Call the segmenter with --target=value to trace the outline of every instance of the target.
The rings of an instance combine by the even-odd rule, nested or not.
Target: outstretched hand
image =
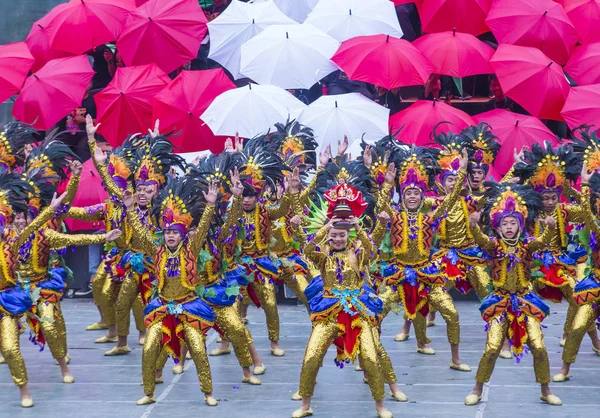
[[[202,191],[202,193],[207,203],[214,206],[216,203],[218,195],[218,186],[217,182],[214,182],[209,185],[208,189],[208,193]]]
[[[474,228],[479,224],[481,215],[480,212],[473,212],[469,217],[469,226],[470,228]]]
[[[113,241],[117,239],[122,235],[122,231],[119,229],[115,229],[106,233],[105,238],[105,242],[109,242]]]
[[[346,153],[349,143],[349,141],[347,135],[344,135],[343,141],[338,140],[338,147],[337,156],[341,157],[342,156]]]
[[[70,168],[73,175],[77,176],[81,175],[82,171],[82,165],[80,161],[74,160],[70,162]]]
[[[125,204],[126,209],[132,209],[134,205],[134,197],[133,193],[129,190],[127,190],[124,192],[123,201],[124,206]]]
[[[95,142],[95,134],[100,126],[101,122],[94,126],[94,122],[92,116],[88,114],[87,116],[86,114],[86,131],[88,139],[88,141],[93,142]]]
[[[230,189],[233,195],[237,197],[241,196],[243,192],[244,188],[242,183],[240,179],[240,176],[238,167],[234,167],[233,173],[231,170],[230,173],[230,182],[231,184]]]
[[[67,190],[59,196],[58,197],[56,192],[55,192],[51,201],[50,205],[51,209],[56,210],[60,207],[67,194]]]
[[[388,168],[385,175],[385,182],[388,184],[393,186],[396,176],[397,171],[395,165],[395,163],[391,163],[388,167]]]

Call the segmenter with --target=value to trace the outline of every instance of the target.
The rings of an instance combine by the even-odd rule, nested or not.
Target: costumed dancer
[[[536,380],[541,386],[541,400],[551,405],[561,405],[561,400],[549,390],[550,370],[548,356],[544,342],[541,323],[549,312],[549,308],[531,289],[530,266],[535,252],[543,249],[552,239],[555,233],[556,221],[554,217],[548,216],[543,220],[545,228],[540,236],[533,238],[524,231],[535,221],[537,211],[541,209],[541,200],[530,186],[504,184],[500,183],[489,183],[489,188],[485,193],[487,201],[483,209],[484,225],[489,224],[498,236],[489,237],[482,232],[479,226],[480,212],[473,213],[470,217],[470,230],[475,240],[490,256],[491,270],[494,289],[486,298],[480,307],[481,315],[486,322],[487,338],[484,352],[477,370],[475,387],[465,400],[465,405],[476,405],[481,400],[484,383],[489,381],[504,340],[508,336],[515,358],[519,361],[523,354],[524,345],[527,344],[532,353]]]
[[[124,203],[127,208],[128,219],[135,233],[140,235],[144,253],[155,254],[154,265],[158,296],[150,301],[145,309],[145,319],[148,330],[143,350],[142,361],[143,384],[145,396],[137,401],[138,406],[154,403],[155,371],[162,349],[166,349],[177,364],[181,358],[181,346],[184,342],[190,351],[196,367],[201,389],[205,396],[205,403],[210,406],[217,406],[217,401],[212,395],[212,380],[205,345],[206,332],[214,325],[215,313],[207,303],[197,294],[198,280],[198,258],[207,236],[217,197],[217,185],[212,183],[207,192],[201,189],[197,181],[189,177],[169,178],[166,186],[160,193],[161,204],[154,209],[159,216],[163,237],[162,242],[157,244],[153,235],[142,224],[135,210],[133,195],[129,192],[125,192]],[[191,225],[199,220],[198,226],[193,238],[189,236]]]
[[[551,240],[546,247],[535,254],[532,266],[532,276],[537,293],[545,299],[558,303],[565,299],[569,305],[560,343],[563,347],[570,330],[577,308],[573,295],[573,291],[577,277],[578,265],[584,263],[587,257],[587,250],[578,244],[569,249],[568,223],[584,223],[583,208],[575,204],[559,203],[568,181],[575,182],[579,176],[581,169],[581,162],[570,145],[564,145],[555,150],[547,141],[543,147],[535,143],[529,152],[525,152],[523,161],[515,165],[514,172],[523,182],[528,182],[540,196],[543,206],[539,217],[553,216],[557,225]],[[533,236],[540,236],[543,231],[543,225],[537,221],[533,228]],[[589,331],[594,331],[593,326]]]

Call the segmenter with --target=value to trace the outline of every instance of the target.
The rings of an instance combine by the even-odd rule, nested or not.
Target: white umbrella
[[[260,84],[269,84],[288,89],[294,89],[299,88],[308,89],[325,76],[338,69],[330,59],[335,53],[339,46],[339,42],[320,30],[311,25],[297,25],[276,25],[269,27],[253,38],[242,45],[241,54],[240,73]]]
[[[370,142],[380,139],[388,134],[388,128],[389,110],[368,99],[359,93],[348,93],[339,95],[323,96],[304,109],[298,118],[298,122],[312,128],[319,145],[323,147],[329,144],[335,145],[346,134],[352,142],[364,136],[365,141]]]
[[[308,15],[313,9],[319,0],[274,0],[275,3],[281,11],[289,17],[296,21],[300,23],[304,22]],[[269,0],[254,0],[254,3],[264,2]]]
[[[398,21],[393,2],[386,0],[320,0],[304,22],[313,25],[326,32],[340,42],[359,36],[385,34],[400,38],[403,34]]]
[[[215,135],[232,136],[238,133],[241,137],[250,138],[263,134],[272,128],[274,124],[284,122],[289,119],[295,119],[306,106],[287,91],[275,86],[250,84],[243,87],[226,91],[217,97],[200,117],[210,128]]]
[[[259,3],[245,3],[238,0],[234,0],[219,16],[208,24],[210,39],[210,49],[208,57],[216,61],[228,70],[236,80],[242,76],[239,72],[240,52],[241,45],[271,25],[285,24],[287,25],[297,23],[287,16],[270,0]]]

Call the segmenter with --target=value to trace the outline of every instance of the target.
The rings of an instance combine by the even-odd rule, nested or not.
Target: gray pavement
[[[304,347],[311,329],[310,322],[304,308],[287,305],[280,306],[282,345],[286,350],[285,358],[275,358],[270,355],[264,313],[251,307],[249,313],[250,329],[267,368],[266,374],[261,376],[262,386],[248,386],[240,383],[241,371],[233,354],[210,358],[215,394],[220,405],[212,409],[204,404],[192,362],[187,362],[184,375],[172,375],[170,361],[165,372],[165,383],[157,386],[157,404],[139,407],[134,402],[144,394],[141,385],[141,351],[133,325],[132,354],[125,356],[104,358],[103,353],[110,348],[110,344],[94,344],[94,339],[102,335],[102,331],[86,332],[85,327],[97,319],[97,311],[90,300],[65,300],[63,304],[68,330],[69,351],[72,357],[71,369],[77,381],[72,386],[61,383],[60,371],[47,348],[41,353],[28,341],[26,332],[21,340],[35,406],[27,411],[19,407],[18,390],[13,386],[7,366],[0,365],[0,417],[89,418],[120,417],[148,418],[231,417],[266,418],[287,417],[300,405],[289,398],[297,388]],[[466,407],[462,402],[474,384],[474,372],[463,373],[449,369],[450,353],[446,338],[445,324],[438,314],[437,326],[427,329],[437,355],[425,356],[416,353],[414,336],[402,344],[392,340],[402,323],[401,317],[391,314],[384,323],[382,340],[393,361],[401,388],[409,398],[409,403],[397,403],[389,399],[386,404],[396,417],[495,418],[518,416],[537,418],[600,417],[599,381],[600,359],[592,352],[590,341],[586,338],[577,362],[572,369],[572,381],[553,385],[553,391],[563,399],[563,407],[552,407],[539,402],[539,387],[535,382],[530,354],[518,365],[511,360],[499,359],[492,380],[484,393],[484,401],[476,407]],[[362,382],[362,374],[354,371],[352,366],[339,371],[334,364],[334,351],[332,347],[326,357],[318,379],[313,405],[315,416],[324,418],[343,417],[376,417],[368,386]],[[461,318],[462,360],[476,368],[485,343],[484,323],[478,314],[476,301],[457,302]],[[559,371],[561,348],[558,344],[567,305],[551,305],[552,315],[545,320],[545,334],[553,374]],[[215,347],[216,336],[212,330],[208,337],[209,349]]]

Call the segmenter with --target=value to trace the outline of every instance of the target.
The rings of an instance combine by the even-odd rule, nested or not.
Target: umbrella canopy
[[[309,13],[312,11],[319,0],[273,0],[279,9],[287,16],[299,23],[303,23],[306,19]],[[254,0],[254,3],[258,3],[272,0]]]
[[[215,135],[227,135],[232,136],[239,132],[240,137],[249,138],[266,133],[274,124],[284,122],[289,119],[295,119],[306,106],[286,90],[275,86],[249,84],[249,85],[224,92],[215,99],[201,116],[202,120],[207,124]]]
[[[63,3],[58,5],[37,21],[33,23],[32,27],[25,41],[28,46],[31,53],[35,59],[35,63],[31,69],[34,72],[38,70],[49,61],[56,58],[61,58],[74,55],[64,51],[58,51],[51,48],[49,36],[48,25],[51,21],[67,4]]]
[[[221,68],[203,71],[183,71],[164,89],[156,95],[153,101],[153,120],[160,120],[161,130],[165,132],[173,131],[178,134],[170,137],[170,139],[180,152],[192,152],[206,150],[218,153],[223,150],[225,138],[215,137],[209,127],[200,120],[200,115],[204,112],[217,96],[224,92],[236,88]]]
[[[492,128],[493,133],[498,137],[498,141],[502,146],[496,159],[494,165],[500,173],[505,174],[509,171],[513,164],[513,150],[519,150],[525,146],[530,148],[535,142],[540,144],[545,141],[549,141],[556,145],[557,141],[556,136],[536,117],[523,115],[515,113],[502,109],[496,109],[473,116],[473,119],[477,125],[482,122],[488,123]]]
[[[390,130],[397,139],[408,144],[413,144],[421,146],[431,146],[432,142],[431,135],[435,127],[437,133],[448,132],[460,133],[463,129],[473,125],[473,121],[469,115],[462,111],[446,104],[438,101],[419,100],[407,108],[397,113],[391,117],[389,122]]]
[[[500,45],[491,60],[490,64],[497,76],[505,95],[512,99],[533,115],[543,119],[562,120],[560,112],[569,92],[569,84],[560,66],[553,61],[536,48],[508,45]]]
[[[393,4],[388,0],[329,0],[319,2],[308,16],[305,22],[313,25],[326,32],[331,36],[341,42],[359,36],[383,34],[394,36],[400,38],[403,34],[398,21]]]
[[[70,112],[81,106],[83,98],[90,84],[94,73],[86,56],[71,57],[55,59],[50,61],[37,72],[27,78],[21,91],[15,102],[12,113],[17,120],[32,124],[36,129],[47,130],[51,128]]]
[[[368,82],[389,89],[405,86],[420,85],[425,84],[429,76],[434,70],[433,64],[416,48],[410,42],[387,35],[372,35],[358,37],[344,41],[332,59],[352,80]]]
[[[89,159],[83,163],[80,179],[80,184],[83,186],[79,188],[71,205],[74,207],[84,207],[97,205],[102,203],[109,198],[100,177],[94,166],[92,159]],[[104,226],[101,222],[97,223],[91,223],[67,218],[65,221],[70,231],[93,230],[98,230],[103,228]]]
[[[149,65],[118,68],[113,79],[106,88],[94,96],[97,109],[97,120],[101,125],[98,130],[114,148],[120,145],[129,134],[144,133],[152,126],[152,100],[170,81],[167,75],[154,64]]]
[[[271,0],[258,3],[245,3],[238,0],[233,0],[227,8],[215,19],[208,23],[210,38],[210,49],[208,57],[216,61],[228,70],[235,80],[243,77],[240,73],[240,49],[243,44],[271,25],[292,24],[297,23],[284,14]]]
[[[481,74],[490,74],[492,72],[489,62],[494,53],[494,49],[471,34],[455,32],[454,30],[445,32],[428,34],[416,39],[413,44],[420,51],[432,62],[435,67],[435,73],[459,78]]]
[[[579,38],[579,36],[570,20],[561,5],[551,0],[494,0],[486,21],[499,43],[503,43],[537,48],[553,60],[562,65],[566,63]]]
[[[31,68],[35,61],[27,46],[24,42],[3,45],[0,45],[0,104],[13,95],[19,92]]]
[[[354,139],[364,138],[367,142],[373,142],[388,134],[388,127],[389,109],[383,107],[368,99],[359,93],[348,93],[339,95],[322,96],[305,109],[298,118],[298,122],[313,129],[315,136],[321,147],[331,144],[335,144],[345,136]]]
[[[570,91],[561,113],[568,126],[572,129],[582,125],[595,125],[596,129],[600,127],[600,84],[586,86],[574,87]]]
[[[48,35],[51,47],[56,50],[66,51],[72,54],[81,54],[97,46],[116,40],[121,32],[128,12],[135,8],[135,0],[71,0],[64,5],[58,5],[59,9],[47,25]]]
[[[581,38],[581,42],[584,44],[600,42],[600,0],[563,0],[562,3],[567,14]]]
[[[196,58],[202,41],[207,31],[207,20],[197,0],[150,0],[132,12],[126,20],[125,27],[116,45],[126,65],[131,66],[155,63],[160,68],[167,73]]]
[[[417,3],[419,14],[423,28],[423,32],[430,33],[448,31],[455,29],[459,32],[468,33],[476,36],[489,31],[489,29],[485,22],[492,0],[423,0]]]
[[[330,59],[339,47],[339,42],[320,30],[311,25],[306,24],[296,25],[276,25],[269,27],[253,38],[242,45],[240,71],[245,76],[260,84],[269,84],[288,89],[293,89],[297,88],[308,89],[321,79],[337,69]]]
[[[587,85],[600,83],[600,42],[597,43],[582,45],[576,47],[571,57],[565,66],[564,71],[579,85]]]

